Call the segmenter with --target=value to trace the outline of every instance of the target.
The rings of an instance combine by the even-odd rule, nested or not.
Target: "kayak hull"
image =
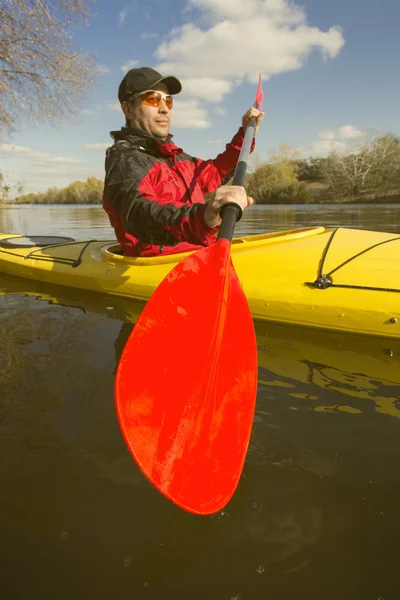
[[[333,230],[317,227],[234,239],[231,250],[233,264],[248,301],[254,321],[267,321],[389,337],[400,337],[400,236],[388,233],[341,228]],[[108,296],[120,296],[146,302],[166,275],[186,254],[146,258],[121,256],[116,242],[96,241],[71,242],[44,247],[12,247],[13,240],[18,241],[19,235],[0,234],[0,272],[33,280],[93,291]]]

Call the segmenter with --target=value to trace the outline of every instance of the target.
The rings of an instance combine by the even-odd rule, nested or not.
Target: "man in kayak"
[[[219,212],[224,203],[235,202],[244,210],[253,204],[252,198],[248,197],[243,187],[222,185],[224,181],[229,179],[236,164],[249,120],[255,116],[257,129],[264,115],[255,108],[250,108],[242,118],[242,126],[222,153],[213,160],[206,161],[190,156],[172,142],[172,137],[169,133],[173,96],[182,90],[181,82],[173,76],[163,76],[152,68],[144,67],[128,71],[119,87],[118,96],[127,123],[120,131],[110,132],[115,144],[107,150],[105,166],[106,171],[103,204],[125,256],[154,256],[195,250],[214,243],[221,220]],[[215,191],[209,202],[205,202],[204,195]]]

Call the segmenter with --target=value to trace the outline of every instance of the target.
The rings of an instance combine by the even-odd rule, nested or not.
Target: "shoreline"
[[[335,201],[331,200],[327,201],[301,202],[296,202],[262,203],[258,202],[254,206],[311,206],[315,205],[319,206],[338,205],[376,205],[391,204],[393,205],[400,204],[400,197],[396,198],[397,199],[385,198],[372,200],[364,199],[349,200]],[[19,202],[15,203],[8,201],[4,203],[0,203],[0,209],[33,206],[83,206],[87,207],[91,206],[96,207],[102,207],[102,203],[48,203],[44,202],[30,203],[29,202],[25,203]]]

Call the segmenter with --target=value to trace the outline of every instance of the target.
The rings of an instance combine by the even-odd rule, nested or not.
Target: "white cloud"
[[[53,174],[51,175],[57,174],[60,172],[56,169],[48,168],[40,168],[36,170],[35,174],[31,174],[30,177],[34,176],[41,177],[42,175],[46,175]]]
[[[349,149],[346,143],[335,140],[330,140],[326,139],[324,140],[315,141],[307,145],[301,147],[297,149],[302,157],[315,156],[324,157],[328,156],[331,152],[344,153]]]
[[[129,13],[133,11],[136,7],[137,3],[136,1],[133,1],[125,7],[119,14],[119,26],[123,25]]]
[[[215,140],[211,139],[212,140],[208,140],[207,143],[211,144],[215,144],[220,145],[226,144],[227,143],[222,140],[218,139]]]
[[[119,13],[119,26],[122,26],[127,16],[128,12],[125,8],[124,10]]]
[[[303,146],[298,149],[302,156],[327,156],[332,152],[343,153],[347,153],[358,149],[360,145],[367,136],[367,132],[364,132],[351,125],[346,125],[333,130],[320,130],[317,135],[319,139],[307,145]]]
[[[101,75],[110,72],[110,68],[105,65],[99,65],[95,68],[97,68],[97,72]]]
[[[324,140],[331,140],[344,139],[348,140],[353,139],[357,139],[363,137],[367,134],[351,125],[347,125],[338,128],[335,130],[321,130],[318,134],[318,138]]]
[[[101,168],[101,161],[96,161],[92,164],[88,161],[75,158],[60,156],[38,151],[28,147],[9,144],[0,144],[0,157],[2,157],[2,170],[8,184],[12,187],[11,196],[15,193],[19,184],[23,184],[23,193],[44,191],[50,187],[56,187],[61,188],[76,180],[83,180],[92,175],[102,178],[105,174]]]
[[[333,140],[336,136],[336,135],[335,131],[327,130],[323,130],[318,133],[318,138],[322,139],[323,140]]]
[[[29,154],[27,153],[32,152],[30,148],[22,146],[20,146],[9,144],[1,144],[0,147],[0,155],[3,156],[19,156]]]
[[[81,164],[84,162],[78,159],[54,155],[34,150],[28,147],[20,146],[9,144],[0,144],[0,156],[4,156],[10,158],[15,158],[26,159],[32,162],[46,164]]]
[[[107,143],[92,143],[84,144],[84,146],[86,149],[93,150],[100,150],[102,151],[107,149],[111,144],[111,142]]]
[[[153,33],[149,32],[151,33],[143,33],[141,34],[141,38],[145,40],[149,39],[153,39],[158,37],[158,35],[157,33]]]
[[[341,138],[342,139],[354,139],[359,138],[365,136],[365,132],[363,132],[350,125],[345,125],[347,126],[340,127],[337,131],[337,137]]]
[[[169,40],[160,44],[156,51],[156,55],[159,61],[158,69],[164,73],[173,73],[182,78],[189,80],[205,78],[214,82],[213,94],[216,102],[232,90],[233,85],[238,85],[246,79],[256,84],[260,72],[265,80],[274,75],[299,69],[305,64],[309,55],[314,51],[319,51],[324,59],[336,57],[344,45],[344,41],[340,28],[335,26],[325,32],[308,24],[304,9],[293,4],[286,0],[222,0],[189,0],[189,8],[193,8],[203,16],[206,26],[201,28],[191,23],[187,23],[171,31]],[[204,98],[202,87],[189,84],[189,91],[195,97]]]
[[[233,18],[237,20],[242,20],[249,16],[266,15],[280,23],[286,25],[295,24],[304,18],[304,12],[302,8],[294,5],[290,5],[284,0],[248,0],[244,3],[243,0],[230,0],[229,3],[224,0],[189,0],[188,5],[196,9],[203,10],[210,23],[216,20]]]
[[[121,111],[121,105],[118,101],[117,103],[109,103],[107,104],[107,108],[114,111]]]
[[[215,79],[207,77],[201,78],[184,78],[182,81],[183,90],[185,95],[187,95],[212,102],[220,102],[226,94],[230,92],[233,86],[232,82],[222,79]]]
[[[227,111],[226,110],[225,108],[221,107],[216,107],[215,109],[215,113],[221,115],[225,115]]]
[[[127,60],[123,65],[122,64],[120,68],[123,73],[125,73],[131,69],[139,64],[139,60]]]
[[[79,114],[87,116],[92,115],[95,113],[92,110],[88,109],[81,109]]]
[[[53,156],[49,155],[47,156],[43,153],[43,157],[36,159],[42,162],[48,163],[65,164],[80,164],[84,162],[82,160],[65,157],[59,156]]]
[[[207,111],[199,106],[199,103],[195,100],[181,101],[183,100],[175,100],[172,122],[172,129],[203,129],[211,127],[211,123],[208,117]]]

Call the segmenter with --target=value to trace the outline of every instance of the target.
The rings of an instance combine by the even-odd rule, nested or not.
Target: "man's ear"
[[[129,107],[128,103],[125,101],[123,101],[121,105],[121,108],[125,116],[128,117]]]
[[[121,108],[125,116],[126,120],[125,126],[128,127],[130,126],[130,106],[128,102],[124,101],[121,105]]]

